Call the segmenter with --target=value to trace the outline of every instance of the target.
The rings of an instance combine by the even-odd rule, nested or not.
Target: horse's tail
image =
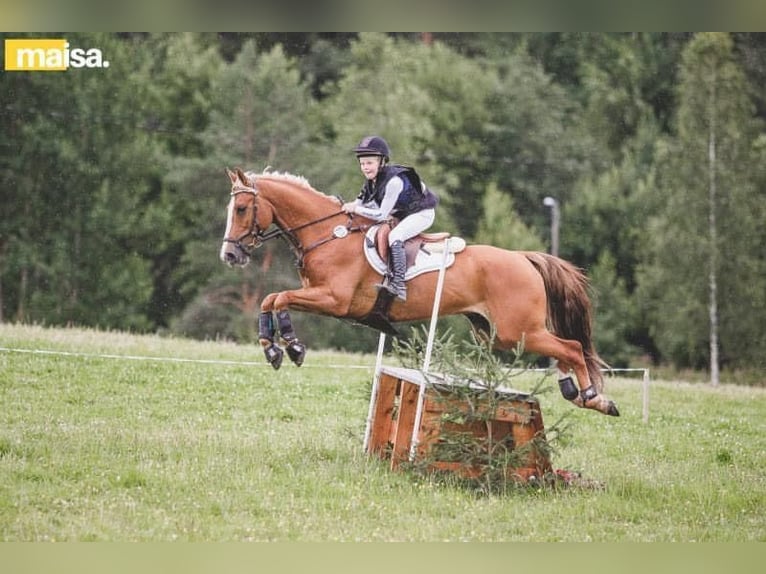
[[[603,380],[601,368],[610,368],[598,355],[592,341],[592,305],[588,294],[589,282],[583,271],[565,260],[541,252],[525,252],[524,254],[541,275],[543,279],[547,296],[548,316],[550,327],[554,334],[562,338],[575,340],[581,343],[588,373],[592,383],[601,391]]]

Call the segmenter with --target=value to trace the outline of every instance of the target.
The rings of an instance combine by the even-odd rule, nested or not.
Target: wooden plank
[[[393,423],[393,414],[395,403],[397,388],[399,381],[397,378],[381,372],[379,382],[378,391],[373,411],[373,417],[370,438],[368,442],[368,453],[377,454],[378,456],[385,457],[389,441],[390,434]]]
[[[418,436],[417,456],[421,458],[428,456],[432,444],[437,441],[440,435],[442,425],[441,418],[441,413],[435,412],[424,411],[422,415],[421,423]]]
[[[534,409],[533,404],[527,401],[502,401],[501,399],[498,403],[492,418],[496,420],[500,420],[520,424],[527,424],[531,418],[531,413]],[[457,399],[450,399],[442,396],[435,395],[428,389],[424,409],[428,412],[436,412],[440,413],[457,411],[462,412],[468,412],[469,407],[468,404]],[[477,411],[480,414],[487,413],[488,407],[484,405],[480,405]]]
[[[417,403],[420,390],[420,385],[402,380],[398,414],[396,424],[395,440],[393,445],[391,467],[395,468],[402,462],[408,460],[417,408]]]

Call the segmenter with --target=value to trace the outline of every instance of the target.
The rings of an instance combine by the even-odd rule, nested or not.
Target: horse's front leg
[[[300,342],[295,334],[293,326],[287,308],[276,312],[277,325],[281,338],[286,344],[286,352],[293,363],[297,366],[302,366],[306,352],[306,348],[304,344]]]
[[[306,352],[306,346],[296,336],[288,310],[290,306],[313,312],[327,314],[334,303],[334,299],[326,290],[318,288],[310,288],[271,294],[266,297],[261,305],[261,314],[259,318],[259,340],[264,349],[267,360],[275,370],[280,368],[282,362],[283,352],[275,341],[276,332],[286,345],[285,349],[292,362],[299,366],[303,364]]]
[[[265,355],[268,362],[275,370],[280,368],[284,353],[282,349],[275,343],[275,336],[277,331],[274,319],[273,306],[273,301],[277,294],[272,294],[267,297],[262,304],[259,319],[259,341],[264,350]]]

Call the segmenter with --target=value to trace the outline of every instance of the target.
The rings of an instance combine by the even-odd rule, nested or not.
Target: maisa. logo
[[[65,71],[71,68],[109,68],[109,61],[104,59],[101,50],[97,48],[72,48],[66,39],[5,39],[5,71]]]

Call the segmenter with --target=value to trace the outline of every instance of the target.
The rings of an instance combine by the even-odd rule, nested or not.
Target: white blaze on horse
[[[291,361],[300,366],[307,351],[293,329],[288,309],[354,320],[390,332],[390,322],[425,320],[431,316],[437,273],[411,274],[406,302],[389,299],[381,310],[376,284],[380,284],[382,272],[371,265],[363,253],[373,221],[341,212],[341,200],[314,190],[304,178],[276,172],[255,173],[227,170],[232,185],[224,240],[219,257],[230,266],[245,266],[249,261],[251,252],[265,241],[279,236],[288,241],[298,257],[301,288],[268,294],[262,302],[259,320],[259,337],[269,363],[278,369],[284,353],[278,342],[280,338]],[[576,405],[618,417],[616,405],[601,394],[603,361],[599,358],[591,339],[591,305],[587,292],[587,278],[579,269],[564,260],[544,253],[511,251],[485,245],[469,245],[457,253],[446,272],[439,316],[463,314],[478,334],[488,338],[494,326],[494,343],[498,349],[513,349],[522,340],[526,351],[557,359],[561,394]]]

